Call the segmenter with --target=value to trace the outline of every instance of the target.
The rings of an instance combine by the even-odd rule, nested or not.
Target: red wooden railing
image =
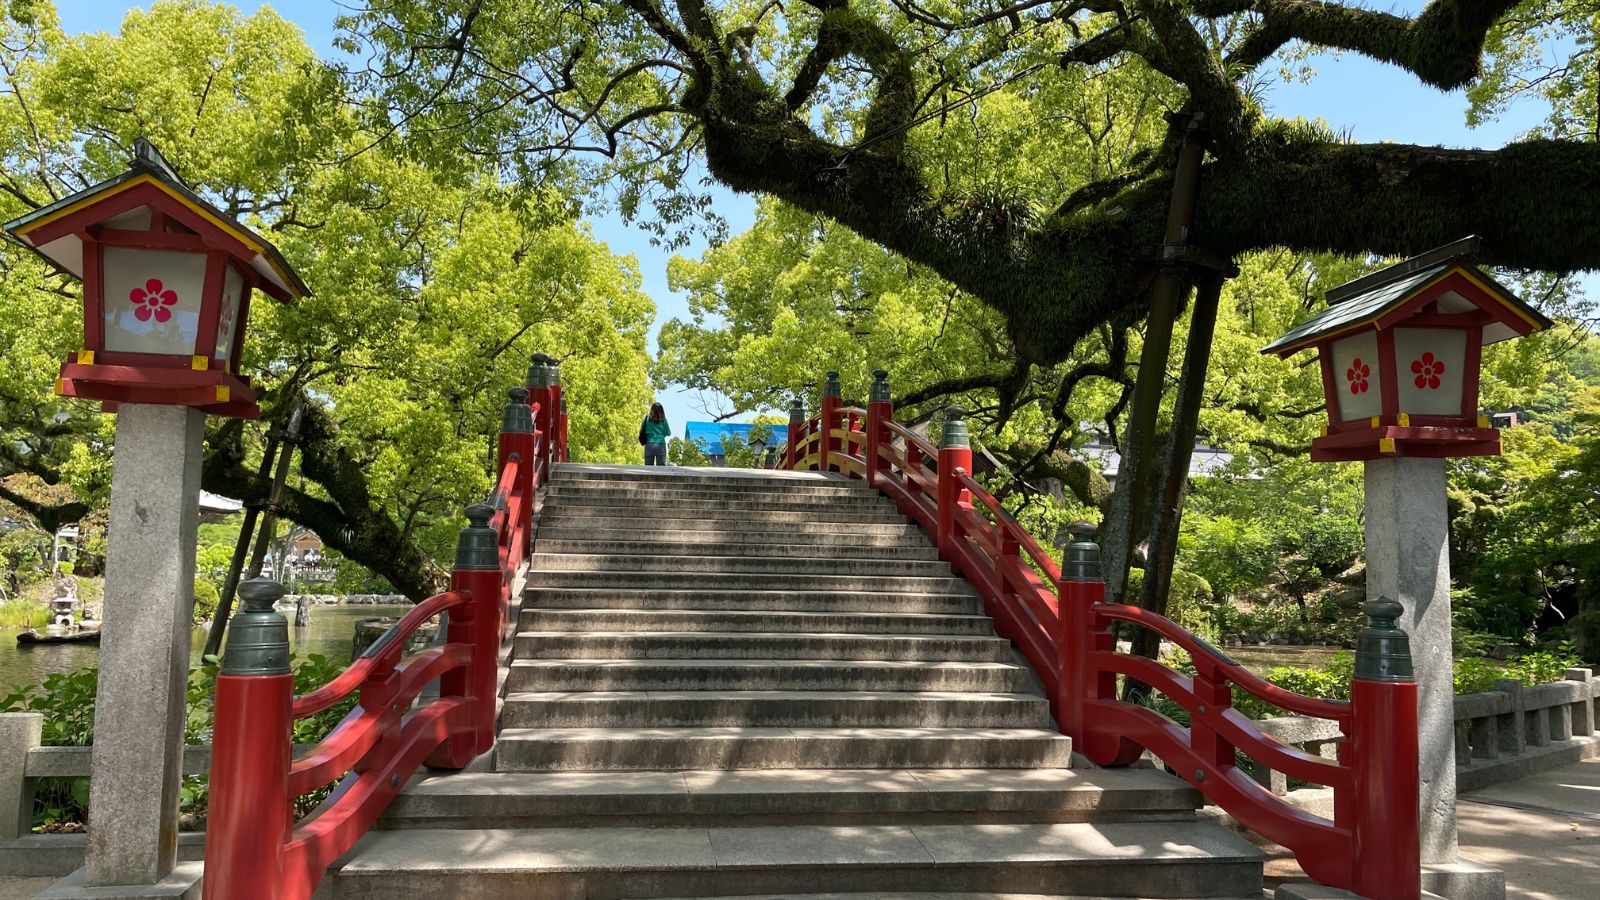
[[[1420,894],[1416,684],[1410,680],[1409,659],[1380,658],[1376,650],[1400,634],[1391,626],[1399,604],[1368,604],[1375,625],[1363,632],[1363,650],[1373,648],[1371,667],[1359,664],[1348,703],[1308,698],[1268,683],[1174,622],[1138,607],[1106,602],[1098,551],[1085,530],[1068,549],[1066,572],[971,474],[972,458],[960,410],[952,410],[939,448],[894,420],[884,372],[878,371],[867,410],[840,407],[836,374],[830,373],[818,415],[804,421],[792,413],[788,446],[779,467],[831,471],[867,480],[933,537],[943,559],[977,588],[1000,634],[1016,643],[1047,688],[1055,717],[1076,748],[1099,765],[1126,765],[1148,750],[1243,825],[1293,851],[1305,872],[1318,881],[1378,900],[1416,900]],[[1345,736],[1337,762],[1304,753],[1269,736],[1231,706],[1234,686],[1292,713],[1338,721]],[[1320,818],[1288,804],[1235,767],[1239,752],[1290,777],[1334,789],[1334,819]],[[1118,651],[1109,625],[1115,620],[1148,628],[1189,653],[1197,673],[1191,678],[1150,659]],[[1184,708],[1191,719],[1187,728],[1148,707],[1117,699],[1117,676],[1141,680]]]
[[[234,620],[217,685],[204,889],[206,900],[308,900],[328,866],[357,842],[420,766],[457,770],[493,747],[501,645],[511,608],[513,581],[531,551],[532,522],[539,489],[548,481],[551,463],[567,459],[566,424],[558,377],[536,358],[529,388],[512,389],[497,447],[497,482],[489,503],[468,507],[469,526],[462,530],[449,590],[417,604],[332,682],[304,696],[293,698],[285,620],[271,608],[284,589],[270,580],[256,579],[240,589],[248,610]],[[327,710],[354,693],[358,704],[318,745],[292,760],[292,723]],[[449,613],[444,642],[402,659],[406,646],[421,625],[442,613]],[[303,822],[292,822],[295,799],[338,781],[333,793]],[[418,703],[424,688],[437,680],[438,696]]]

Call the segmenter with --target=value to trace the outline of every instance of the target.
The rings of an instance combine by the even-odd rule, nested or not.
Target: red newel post
[[[946,412],[938,459],[938,493],[936,542],[941,558],[951,563],[959,571],[955,550],[957,537],[956,516],[958,509],[971,505],[970,493],[956,480],[956,472],[971,473],[972,457],[967,426],[964,420],[965,411],[958,407],[950,407]]]
[[[292,826],[288,782],[291,760],[293,676],[290,669],[286,619],[272,608],[285,588],[265,577],[242,583],[238,592],[245,610],[233,618],[216,687],[204,895],[205,900],[272,900],[295,895],[286,882],[282,854]]]
[[[826,374],[821,400],[819,415],[820,452],[818,470],[825,472],[834,470],[833,456],[840,448],[833,432],[835,425],[839,421],[838,412],[840,406],[841,389],[838,372],[830,370]]]
[[[498,660],[502,627],[503,584],[498,555],[498,535],[488,524],[496,511],[488,504],[474,504],[465,510],[470,524],[459,533],[455,564],[451,574],[451,590],[466,594],[469,602],[451,612],[448,641],[470,643],[473,647],[472,661],[468,667],[448,673],[441,680],[441,696],[470,696],[476,703],[472,732],[459,749],[470,754],[463,760],[454,752],[456,767],[493,748],[495,732]],[[446,689],[453,686],[450,675],[458,675],[462,694],[447,694]]]
[[[865,479],[869,487],[877,487],[877,476],[882,467],[880,449],[885,441],[890,439],[887,423],[892,421],[893,416],[890,389],[887,380],[887,370],[879,369],[873,372],[873,382],[870,388],[865,446]]]
[[[520,467],[514,489],[521,500],[523,523],[530,520],[537,489],[533,471],[534,460],[533,453],[534,440],[531,410],[527,402],[528,391],[520,386],[508,390],[509,399],[503,411],[502,425],[497,446],[496,473],[503,472],[513,455],[519,459]],[[531,529],[523,527],[523,554],[529,553]]]
[[[792,469],[796,467],[798,460],[798,446],[804,437],[803,433],[805,425],[804,403],[798,396],[791,399],[789,421],[786,436],[786,449],[784,467]]]
[[[552,423],[558,414],[550,381],[549,363],[552,358],[542,353],[533,353],[526,377],[530,405],[534,407],[533,422],[535,432],[539,437],[539,459],[534,462],[533,468],[543,470],[536,478],[536,487],[548,477],[548,464],[553,442]]]
[[[1062,564],[1062,577],[1058,585],[1058,628],[1055,638],[1060,669],[1056,685],[1055,712],[1062,732],[1071,738],[1075,749],[1081,750],[1086,744],[1085,702],[1089,695],[1092,680],[1089,666],[1091,607],[1105,600],[1105,586],[1101,571],[1100,549],[1093,539],[1095,526],[1081,521],[1067,526],[1075,539],[1065,549]]]
[[[1351,814],[1353,891],[1369,900],[1416,900],[1420,895],[1421,862],[1419,800],[1418,699],[1407,633],[1394,624],[1403,611],[1401,603],[1380,597],[1363,605],[1370,622],[1358,635],[1354,678],[1351,685],[1352,727],[1347,739],[1354,784]]]
[[[564,462],[570,461],[568,438],[568,414],[567,410],[568,402],[567,397],[563,391],[559,401],[559,417],[558,430],[559,438],[557,446],[559,457],[559,461]]]
[[[563,427],[564,397],[559,367],[559,360],[548,356],[547,367],[549,374],[551,404],[550,405],[550,426],[548,432],[551,436],[549,458],[553,462],[562,461],[565,438]],[[552,470],[546,468],[546,479],[552,474]]]

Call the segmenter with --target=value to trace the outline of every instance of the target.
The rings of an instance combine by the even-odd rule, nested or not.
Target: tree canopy
[[[1257,90],[1287,47],[1358,52],[1443,91],[1474,84],[1486,114],[1528,61],[1514,52],[1549,16],[1539,3],[1514,0],[1434,0],[1412,18],[1321,0],[995,0],[981,4],[900,0],[810,0],[791,4],[697,0],[576,3],[517,0],[383,0],[351,15],[350,51],[370,57],[369,83],[385,101],[381,113],[430,151],[497,157],[530,180],[578,165],[624,181],[623,210],[655,202],[654,225],[669,229],[705,211],[705,196],[691,178],[697,159],[725,186],[774,196],[834,221],[934,272],[998,312],[1020,357],[1037,364],[1059,363],[1103,323],[1139,319],[1153,273],[1148,248],[1161,243],[1178,148],[1188,133],[1209,147],[1187,244],[1201,260],[1282,247],[1300,253],[1410,255],[1477,232],[1490,265],[1564,272],[1600,265],[1600,231],[1584,199],[1600,187],[1600,149],[1572,128],[1487,151],[1356,143],[1315,126],[1276,119],[1263,109]],[[1485,46],[1498,52],[1493,79],[1483,79]],[[1589,4],[1573,2],[1560,14],[1580,19]],[[1581,66],[1565,82],[1582,85]]]
[[[337,72],[317,60],[297,28],[266,8],[248,17],[227,6],[191,0],[171,0],[129,13],[118,34],[65,35],[48,3],[10,5],[0,49],[0,217],[10,218],[122,171],[135,138],[147,137],[172,160],[186,180],[225,211],[272,236],[315,293],[296,305],[254,304],[242,367],[262,391],[264,423],[282,426],[297,403],[307,410],[297,472],[286,490],[283,514],[416,599],[439,588],[463,502],[488,490],[492,443],[509,385],[521,384],[531,351],[559,357],[571,405],[572,445],[592,460],[619,458],[631,445],[633,413],[648,399],[645,335],[654,314],[633,259],[615,256],[574,218],[573,204],[555,191],[506,184],[486,165],[438,170],[377,145]],[[55,370],[81,338],[79,285],[14,244],[0,249],[1,338],[8,364],[0,371],[0,477],[22,473],[73,490],[68,498],[0,487],[3,496],[50,529],[102,501],[109,486],[109,421],[94,404],[53,396]],[[264,428],[237,420],[211,420],[203,485],[213,491],[259,503],[267,490],[256,474]]]

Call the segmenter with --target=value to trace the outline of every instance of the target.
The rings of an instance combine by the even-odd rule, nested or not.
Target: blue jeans
[[[666,446],[665,442],[652,442],[644,444],[645,466],[653,465],[662,466],[666,465]]]

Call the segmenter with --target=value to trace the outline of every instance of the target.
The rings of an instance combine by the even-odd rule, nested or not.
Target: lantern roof
[[[1470,237],[1369,274],[1328,291],[1328,308],[1304,321],[1260,351],[1286,357],[1317,343],[1366,331],[1382,331],[1436,304],[1438,312],[1446,315],[1482,313],[1482,343],[1486,345],[1549,328],[1553,323],[1471,262],[1480,244],[1477,237]]]
[[[186,185],[169,162],[145,138],[137,139],[129,170],[6,223],[4,229],[61,268],[82,279],[83,275],[82,230],[90,226],[103,224],[120,228],[145,228],[157,206],[217,249],[223,250],[260,275],[260,289],[283,302],[310,295],[310,291],[273,243],[212,205]]]

